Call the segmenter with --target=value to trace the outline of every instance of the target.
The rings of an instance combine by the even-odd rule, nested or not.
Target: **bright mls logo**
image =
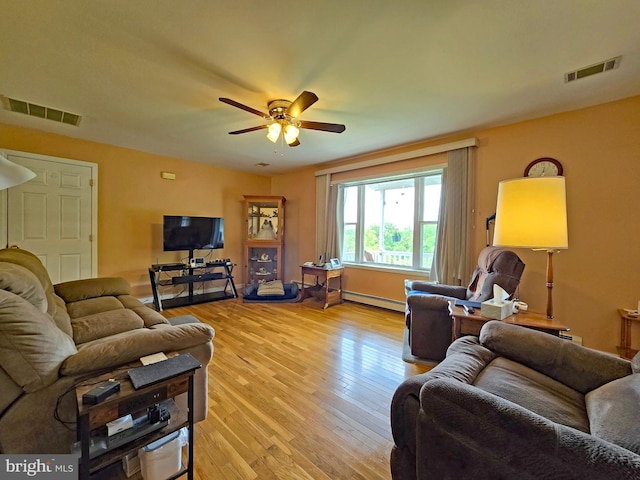
[[[0,455],[0,478],[8,480],[31,479],[64,480],[76,480],[78,477],[77,470],[78,458],[74,455]]]

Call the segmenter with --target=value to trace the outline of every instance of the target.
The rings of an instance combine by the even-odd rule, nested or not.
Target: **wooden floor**
[[[209,366],[209,410],[207,419],[197,425],[195,433],[195,478],[202,480],[223,479],[321,479],[326,480],[349,479],[374,480],[390,479],[389,455],[392,444],[389,416],[390,400],[398,384],[408,377],[429,369],[405,363],[401,360],[404,319],[401,313],[346,302],[323,311],[318,300],[310,299],[302,303],[276,304],[244,304],[240,298],[163,311],[166,317],[193,314],[216,329],[214,357]]]

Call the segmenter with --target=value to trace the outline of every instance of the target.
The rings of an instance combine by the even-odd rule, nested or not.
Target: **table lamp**
[[[553,318],[553,304],[552,299],[553,277],[552,257],[554,250],[568,249],[568,241],[565,177],[559,176],[551,177],[528,177],[503,181],[499,183],[493,245],[520,248],[528,248],[547,251],[547,318]]]
[[[8,188],[25,182],[35,177],[35,173],[25,167],[9,161],[4,154],[0,153],[0,190]]]

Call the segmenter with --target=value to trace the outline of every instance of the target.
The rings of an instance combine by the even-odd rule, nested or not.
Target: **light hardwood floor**
[[[311,479],[334,480],[341,479],[390,480],[389,455],[392,445],[389,416],[390,401],[397,386],[406,378],[429,369],[406,363],[401,360],[404,316],[400,313],[348,302],[322,310],[319,301],[310,299],[302,303],[276,304],[244,304],[240,298],[172,309],[162,312],[168,317],[191,313],[216,329],[214,356],[209,366],[209,418],[197,425],[195,432],[195,477],[200,480],[227,479]]]

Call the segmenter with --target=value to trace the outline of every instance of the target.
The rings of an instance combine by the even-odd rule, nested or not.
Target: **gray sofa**
[[[123,278],[102,278],[81,280],[53,285],[44,266],[36,256],[25,250],[11,248],[0,250],[0,453],[68,453],[75,438],[76,408],[74,386],[79,380],[89,378],[137,360],[142,356],[158,352],[191,353],[203,366],[194,376],[194,415],[197,421],[205,418],[207,410],[207,366],[213,354],[213,329],[193,317],[179,318],[174,325],[157,312],[145,306],[130,294],[130,285]],[[186,407],[186,393],[178,398],[179,403]]]
[[[640,479],[640,354],[630,361],[576,345],[566,340],[522,327],[491,321],[484,325],[479,337],[469,336],[458,339],[448,349],[446,359],[430,371],[408,379],[396,390],[391,407],[391,425],[395,444],[390,458],[393,480],[434,479],[537,479]]]

